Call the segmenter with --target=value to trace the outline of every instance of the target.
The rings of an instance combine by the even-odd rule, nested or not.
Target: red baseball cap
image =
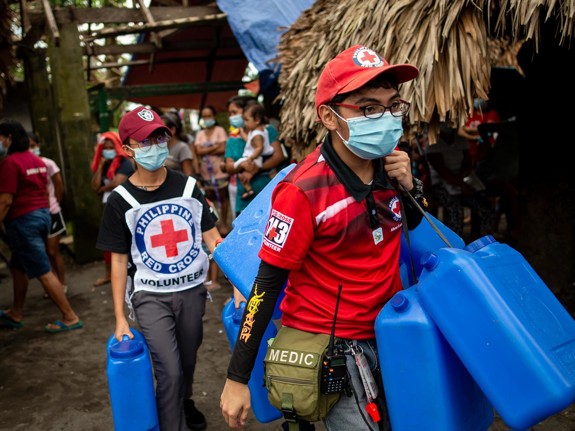
[[[330,102],[336,95],[350,92],[358,89],[382,73],[393,74],[399,83],[407,82],[417,77],[420,69],[412,65],[406,64],[390,64],[370,48],[360,45],[356,45],[343,51],[327,63],[320,76],[316,92],[315,106],[317,112],[320,105]]]
[[[141,106],[125,114],[120,121],[119,126],[119,134],[123,144],[127,138],[130,137],[137,141],[142,141],[145,139],[158,129],[163,129],[171,136],[172,134],[170,129],[166,127],[163,121],[156,112],[143,106]]]

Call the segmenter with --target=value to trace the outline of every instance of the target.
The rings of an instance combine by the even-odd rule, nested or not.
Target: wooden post
[[[75,259],[80,264],[100,259],[102,255],[95,246],[102,213],[102,205],[99,197],[92,190],[90,185],[92,176],[90,166],[94,151],[94,135],[97,130],[93,130],[93,122],[91,118],[85,80],[83,74],[82,53],[77,25],[75,22],[61,24],[58,45],[51,39],[48,50],[50,61],[55,106],[56,106],[64,159],[68,179],[67,199],[72,202],[70,214],[73,230]]]
[[[29,96],[30,114],[34,132],[38,135],[42,146],[41,150],[43,155],[54,160],[61,169],[64,183],[67,184],[66,172],[64,168],[63,152],[58,137],[58,130],[57,115],[54,105],[51,84],[49,78],[46,57],[43,51],[28,49],[22,49],[25,79]]]

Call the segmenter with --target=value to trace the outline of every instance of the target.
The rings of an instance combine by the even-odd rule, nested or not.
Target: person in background
[[[121,141],[118,133],[109,131],[101,134],[97,145],[91,167],[93,174],[91,185],[92,189],[100,196],[104,207],[112,190],[117,186],[125,181],[134,171],[134,165],[123,149]],[[97,287],[107,284],[111,282],[111,254],[104,250],[105,275],[97,279],[93,285]]]
[[[65,294],[69,290],[66,283],[65,268],[64,261],[60,251],[60,240],[62,236],[66,234],[66,227],[60,205],[63,196],[64,188],[61,172],[56,162],[51,159],[41,156],[40,143],[38,136],[33,132],[28,132],[30,151],[37,156],[41,158],[47,168],[49,201],[51,218],[51,226],[47,241],[47,250],[50,260],[52,270],[56,275],[63,286]],[[50,298],[46,293],[43,297]]]
[[[225,148],[227,138],[227,134],[224,128],[217,124],[216,118],[217,112],[212,106],[205,106],[201,111],[200,125],[201,129],[197,134],[194,144],[196,153],[198,155],[200,166],[200,173],[206,197],[217,205],[219,212],[219,229],[222,235],[225,237],[230,230],[229,221],[229,202],[228,189],[229,175],[221,169]]]
[[[495,214],[490,201],[485,191],[485,187],[475,174],[467,141],[457,133],[457,128],[441,125],[437,143],[426,147],[426,155],[430,170],[431,182],[431,193],[434,197],[437,204],[443,208],[443,223],[460,236],[464,237],[464,207],[470,208],[471,214],[471,229],[469,241],[472,241],[482,236],[493,233]]]
[[[232,176],[240,176],[239,169],[235,167],[235,162],[241,158],[243,153],[244,147],[246,142],[241,133],[244,126],[244,122],[243,115],[244,111],[249,104],[258,103],[254,97],[248,96],[234,96],[228,102],[227,106],[231,128],[230,136],[226,144],[225,163],[225,171]],[[266,129],[270,141],[274,151],[270,158],[264,159],[261,167],[252,164],[240,174],[247,180],[249,180],[256,195],[272,180],[272,172],[286,160],[286,158],[280,142],[277,140],[278,132],[272,125],[267,125]],[[245,190],[240,181],[236,181],[235,213],[236,217],[246,208],[250,201],[240,199]]]
[[[376,317],[388,300],[402,288],[398,262],[402,235],[402,221],[405,216],[410,229],[416,228],[423,216],[407,195],[424,204],[421,182],[412,177],[408,153],[395,149],[403,132],[402,122],[411,104],[401,98],[398,85],[418,77],[418,68],[407,64],[391,65],[371,49],[358,45],[344,50],[328,63],[320,75],[315,98],[316,114],[328,132],[325,140],[278,183],[272,195],[272,206],[259,255],[261,262],[246,308],[240,327],[240,336],[235,344],[220,402],[225,421],[232,428],[244,427],[250,407],[250,391],[247,384],[265,331],[286,280],[285,296],[281,303],[282,325],[311,333],[331,334],[339,284],[342,287],[335,330],[337,345],[345,354],[347,372],[350,377],[350,396],[342,395],[323,421],[327,431],[366,429],[373,431],[389,428],[379,368],[374,326]],[[376,424],[364,409],[368,401],[353,354],[362,352],[379,387],[379,395],[375,401],[380,407],[381,422]]]
[[[494,109],[488,101],[475,97],[473,110],[470,114],[465,124],[458,129],[458,134],[468,140],[468,146],[472,161],[472,166],[475,168],[480,161],[483,160],[495,143],[496,136],[492,135],[485,141],[481,136],[478,128],[480,124],[493,123],[498,123],[501,121],[498,111]]]
[[[168,168],[182,172],[185,176],[190,176],[194,175],[193,164],[193,154],[183,132],[182,123],[177,113],[173,112],[167,112],[161,115],[161,117],[167,127],[171,130],[172,138],[168,146],[169,154],[165,163]]]
[[[124,335],[134,338],[124,311],[127,302],[131,319],[134,312],[150,350],[156,381],[156,397],[160,429],[172,431],[202,430],[207,427],[205,417],[197,408],[192,397],[197,353],[203,338],[203,319],[208,292],[204,283],[208,272],[208,255],[201,249],[204,242],[211,254],[221,237],[215,225],[215,217],[194,178],[164,167],[172,132],[154,111],[141,106],[124,115],[120,121],[119,132],[127,155],[135,160],[137,167],[136,172],[112,192],[106,205],[97,241],[97,248],[112,252],[112,290],[116,322],[114,334],[119,342]]]
[[[516,117],[511,117],[498,123],[485,123],[478,126],[479,132],[483,139],[487,140],[496,135],[497,137],[490,149],[482,160],[478,163],[477,172],[479,176],[485,184],[489,196],[494,197],[496,201],[495,210],[495,228],[499,228],[500,216],[505,215],[506,224],[502,240],[512,245],[516,245],[521,236],[521,222],[519,175],[519,155],[520,141]]]
[[[6,328],[22,328],[24,307],[30,279],[37,278],[50,298],[61,312],[61,318],[45,326],[45,331],[51,333],[63,332],[83,328],[83,323],[70,305],[59,279],[51,269],[46,244],[50,228],[51,219],[49,209],[47,168],[43,161],[29,150],[29,137],[22,125],[17,121],[6,120],[0,123],[0,146],[7,155],[0,166],[0,223],[4,222],[7,236],[12,253],[10,264],[14,290],[13,303],[10,309],[0,311],[0,326]]]
[[[244,125],[242,136],[246,142],[243,153],[241,158],[235,162],[234,167],[241,172],[246,169],[247,165],[252,163],[261,168],[263,162],[263,158],[271,156],[274,150],[270,143],[266,125],[265,110],[263,106],[259,104],[254,103],[247,106],[243,113]],[[252,178],[248,177],[243,177],[242,184],[246,191],[241,195],[241,199],[250,199],[254,197],[255,193],[250,184]]]

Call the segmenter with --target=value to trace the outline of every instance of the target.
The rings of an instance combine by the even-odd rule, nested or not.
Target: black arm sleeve
[[[407,194],[411,194],[423,210],[426,210],[427,204],[423,192],[423,182],[417,178],[413,177],[414,187],[410,192],[405,191],[399,192],[404,194],[402,201],[404,206],[404,213],[406,217],[409,230],[415,229],[420,223],[423,218],[423,214],[417,207],[412,200]]]
[[[242,320],[240,327],[240,332],[233,351],[227,374],[228,379],[247,384],[249,380],[263,335],[272,317],[277,300],[287,280],[289,271],[266,263],[262,261],[259,266],[258,273],[254,282]]]

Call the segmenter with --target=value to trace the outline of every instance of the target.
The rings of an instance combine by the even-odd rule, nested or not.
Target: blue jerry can
[[[575,321],[520,253],[508,245],[497,242],[492,236],[486,236],[471,243],[465,249],[445,248],[429,254],[422,260],[423,268],[417,288],[424,308],[507,425],[518,430],[524,430],[565,408],[575,401]]]
[[[392,431],[486,431],[492,423],[494,418],[493,407],[428,315],[421,306],[416,286],[395,294],[378,315],[375,325],[376,337],[384,387]]]
[[[115,431],[159,431],[155,392],[151,361],[147,344],[142,334],[135,329],[130,328],[135,337],[131,340],[125,335],[122,341],[117,341],[113,335],[109,339],[107,346],[107,363],[106,368],[111,406]]]

